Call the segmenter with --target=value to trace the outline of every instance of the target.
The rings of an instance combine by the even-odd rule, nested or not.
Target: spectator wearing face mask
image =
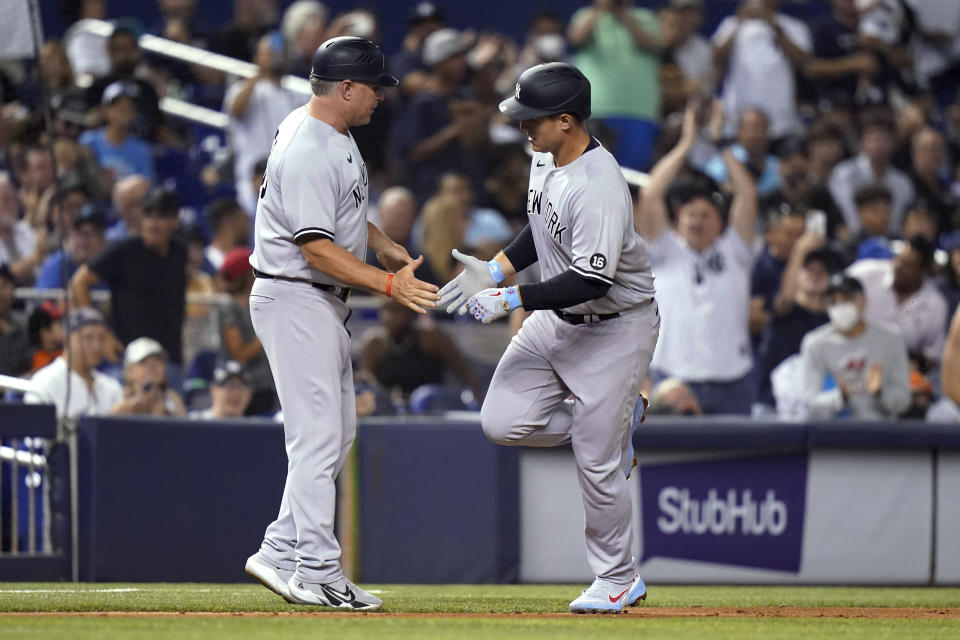
[[[904,413],[911,404],[910,374],[906,347],[898,334],[867,322],[864,318],[864,310],[867,304],[862,284],[855,278],[838,274],[831,280],[825,294],[829,324],[814,330],[805,337],[801,346],[801,376],[810,414],[815,419],[828,419],[836,417],[851,417],[861,419],[893,418]]]

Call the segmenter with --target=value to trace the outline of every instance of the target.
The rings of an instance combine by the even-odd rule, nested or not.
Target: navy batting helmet
[[[390,87],[395,86],[399,83],[398,79],[385,72],[385,58],[379,46],[375,43],[360,37],[344,36],[330,39],[320,45],[313,56],[311,75],[324,80],[350,80]]]
[[[575,66],[561,62],[552,62],[535,66],[523,72],[518,79],[514,96],[501,102],[499,106],[500,111],[514,120],[526,120],[553,114],[566,113],[573,113],[582,120],[588,119],[591,113],[591,92],[589,80]]]

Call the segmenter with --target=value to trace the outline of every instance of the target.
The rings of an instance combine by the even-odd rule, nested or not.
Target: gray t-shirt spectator
[[[240,329],[244,343],[249,342],[256,337],[249,310],[240,306],[232,300],[229,304],[220,309],[220,330],[222,335],[226,327],[234,326]],[[244,368],[250,380],[251,389],[257,391],[274,388],[273,381],[267,358],[262,350],[245,364]],[[229,354],[224,354],[225,359],[230,359]]]
[[[850,417],[861,419],[877,419],[895,417],[907,410],[911,402],[911,392],[909,384],[909,368],[906,348],[900,336],[885,329],[867,324],[864,332],[851,338],[840,334],[829,324],[812,331],[804,339],[801,346],[801,357],[804,384],[812,418],[825,419],[835,417],[846,407],[850,409]],[[874,395],[867,390],[867,373],[878,362],[882,367],[883,384],[879,392]],[[828,373],[838,382],[836,388],[824,390],[824,383]],[[839,388],[840,381],[850,390],[845,403]]]

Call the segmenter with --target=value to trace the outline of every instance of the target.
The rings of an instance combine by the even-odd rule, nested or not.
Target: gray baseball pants
[[[334,296],[303,283],[257,278],[250,296],[250,310],[254,328],[269,361],[283,413],[288,470],[278,518],[267,527],[259,553],[279,566],[295,570],[300,581],[312,583],[329,583],[341,578],[340,547],[334,533],[336,494],[335,480],[343,465],[356,433],[356,417],[349,335],[344,324],[350,313],[349,307]]]
[[[584,506],[587,559],[596,576],[624,583],[632,579],[637,569],[632,553],[633,525],[632,504],[626,480],[621,470],[621,452],[627,443],[633,411],[657,341],[660,321],[655,302],[651,301],[623,313],[620,317],[593,324],[570,325],[550,311],[536,311],[524,323],[519,333],[513,338],[496,369],[482,408],[481,420],[486,437],[499,444],[549,447],[572,444]]]

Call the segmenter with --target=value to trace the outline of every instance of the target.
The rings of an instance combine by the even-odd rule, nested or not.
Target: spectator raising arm
[[[824,237],[816,233],[807,231],[796,242],[787,263],[782,276],[780,289],[773,303],[773,314],[779,317],[787,314],[793,309],[797,292],[797,276],[804,263],[805,258],[810,252],[824,245]]]
[[[811,80],[830,80],[855,75],[873,76],[878,72],[879,67],[875,57],[867,52],[860,52],[853,55],[839,58],[812,58],[807,60],[802,68],[804,76]]]
[[[70,294],[76,305],[82,307],[92,307],[91,303],[90,292],[92,288],[99,281],[99,277],[86,265],[81,265],[72,278],[69,285]]]
[[[245,80],[241,88],[232,99],[229,103],[227,111],[230,116],[235,118],[242,119],[246,115],[255,86],[264,78],[258,70],[257,74]]]
[[[621,21],[627,28],[633,40],[635,46],[640,50],[652,53],[656,53],[662,48],[662,44],[658,36],[648,32],[632,13],[632,7],[625,4],[612,11],[612,15]]]
[[[575,48],[580,48],[588,44],[592,38],[597,19],[602,11],[609,10],[610,4],[610,0],[597,0],[591,8],[585,11],[576,19],[571,24],[568,30],[568,38],[571,44]]]
[[[730,223],[740,236],[746,246],[751,247],[753,242],[758,208],[757,194],[755,182],[744,165],[734,156],[731,148],[723,150],[723,156],[733,187],[733,199],[730,209]]]
[[[677,145],[656,164],[651,171],[648,184],[643,188],[639,205],[636,209],[634,224],[638,233],[648,242],[655,242],[669,225],[665,196],[671,184],[683,168],[697,136],[697,106],[695,102],[690,102],[685,110],[681,137]]]
[[[34,250],[29,254],[9,265],[10,270],[18,281],[22,283],[33,283],[38,269],[43,263],[46,258],[49,248],[49,233],[44,225],[34,229]]]
[[[69,282],[69,293],[75,305],[79,307],[92,307],[90,292],[100,279],[95,272],[86,265],[81,265]],[[119,360],[124,350],[124,345],[108,327],[106,333],[106,357],[113,362]]]

